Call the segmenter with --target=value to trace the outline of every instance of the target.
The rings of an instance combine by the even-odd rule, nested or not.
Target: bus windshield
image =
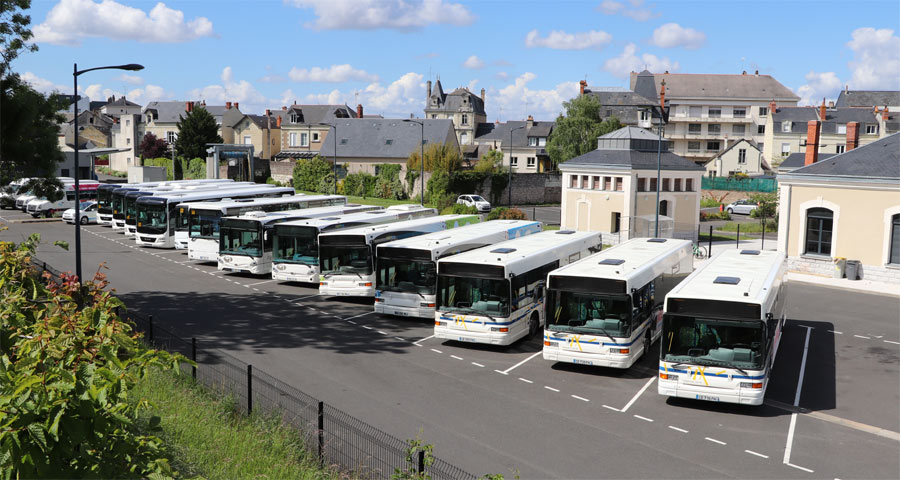
[[[629,337],[633,328],[632,321],[630,298],[626,295],[616,296],[591,294],[578,292],[560,291],[550,291],[547,296],[547,330],[566,332],[597,333],[617,337]]]
[[[98,201],[100,209],[110,209],[111,205],[112,192],[107,189],[100,189],[98,192]]]
[[[438,277],[438,298],[439,310],[454,313],[466,313],[478,315],[508,317],[510,288],[508,280],[467,277],[442,276]]]
[[[431,295],[435,293],[436,275],[436,264],[432,261],[417,261],[405,259],[379,257],[377,261],[376,289],[385,291],[414,293]]]
[[[122,219],[125,215],[125,194],[128,191],[120,193],[114,194],[111,201],[113,212],[117,219]]]
[[[128,223],[133,223],[136,213],[136,202],[139,197],[135,196],[136,197],[130,198],[126,197],[124,202],[125,210],[125,219],[131,221]]]
[[[277,228],[278,232],[274,239],[273,248],[273,259],[275,262],[300,264],[307,265],[318,265],[319,260],[318,255],[318,229],[314,227],[296,226],[286,226]]]
[[[321,246],[319,251],[321,271],[322,274],[335,274],[346,273],[364,275],[368,275],[372,274],[372,270],[370,250],[368,246],[357,246],[335,245]]]
[[[220,253],[225,254],[243,255],[254,257],[261,257],[263,252],[263,247],[261,239],[259,223],[254,221],[231,219],[227,219],[222,221],[220,228]]]
[[[189,214],[185,213],[181,213],[179,217],[187,219],[189,232],[191,238],[219,239],[219,227],[221,216],[221,212],[217,210],[207,210],[191,209]]]
[[[146,205],[142,205],[137,210],[137,225],[140,233],[153,234],[164,234],[167,230],[167,210],[165,204],[150,204]]]
[[[766,337],[763,321],[737,321],[668,314],[664,316],[664,334],[661,347],[663,361],[702,365],[711,365],[749,369],[761,369],[764,365]]]

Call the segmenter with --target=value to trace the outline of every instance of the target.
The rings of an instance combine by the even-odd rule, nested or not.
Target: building
[[[838,99],[835,103],[835,107],[841,108],[848,107],[861,107],[872,108],[877,107],[882,108],[887,107],[891,110],[896,111],[900,111],[900,91],[879,91],[851,90],[847,86],[839,95]]]
[[[727,148],[708,161],[706,165],[706,174],[711,177],[726,177],[738,174],[744,174],[750,176],[755,176],[773,173],[772,169],[765,160],[757,145],[751,140],[742,139],[733,143]]]
[[[358,105],[356,111],[346,105],[302,105],[294,104],[290,106],[282,106],[281,111],[271,112],[276,118],[276,126],[279,130],[281,142],[279,152],[274,157],[279,160],[292,161],[303,158],[312,158],[320,151],[331,130],[331,125],[338,121],[352,118],[363,117],[363,105]]]
[[[667,73],[652,74],[656,89],[670,107],[668,122],[664,132],[665,137],[671,141],[673,153],[703,164],[729,146],[731,142],[742,139],[753,140],[764,153],[771,147],[764,142],[769,103],[774,100],[778,105],[795,107],[800,97],[769,75],[743,73],[739,75],[721,74],[671,74]],[[631,72],[630,89],[643,96],[650,95],[649,91],[636,90],[640,74]],[[650,98],[658,104],[661,98]],[[661,88],[665,80],[665,90]]]
[[[270,160],[281,151],[281,134],[278,120],[280,116],[267,109],[264,115],[245,114],[231,125],[236,143],[253,145],[258,158],[262,160]]]
[[[205,101],[198,102],[192,101],[156,101],[148,103],[142,112],[142,124],[139,134],[140,139],[148,133],[153,133],[156,137],[161,138],[172,144],[177,137],[178,129],[177,124],[183,116],[193,111],[194,107],[201,107],[207,110],[213,117],[217,123],[219,136],[223,138],[223,143],[229,144],[234,143],[234,136],[231,126],[243,115],[239,109],[239,103],[226,102],[225,106],[206,105]]]
[[[783,160],[777,167],[777,173],[786,173],[795,170],[804,166],[805,162],[805,153],[792,153]],[[826,160],[837,154],[822,153],[818,153],[818,161]]]
[[[780,189],[778,250],[786,253],[789,270],[816,275],[833,276],[834,260],[840,257],[861,262],[861,279],[900,284],[900,134],[894,134],[820,161],[818,151],[810,148],[805,154],[805,166],[778,176]],[[814,130],[817,121],[812,121],[809,129]]]
[[[552,164],[545,148],[556,122],[536,121],[529,115],[527,121],[511,121],[503,123],[484,123],[478,125],[474,145],[462,146],[464,153],[467,149],[476,152],[474,160],[479,159],[486,151],[500,149],[503,154],[502,166],[511,166],[513,173],[540,173],[552,170]]]
[[[655,234],[654,224],[657,210],[656,194],[657,188],[657,149],[661,148],[660,158],[660,235],[696,239],[699,221],[700,184],[704,169],[692,161],[670,152],[669,141],[663,138],[661,147],[657,135],[646,130],[629,126],[599,137],[597,150],[581,155],[559,165],[563,179],[561,213],[561,228],[606,232],[619,235],[604,237],[604,243],[612,243],[632,237],[651,236]]]
[[[485,111],[485,92],[482,88],[480,98],[463,86],[448,94],[444,93],[440,80],[438,78],[433,91],[431,80],[427,81],[427,92],[425,114],[425,119],[449,119],[453,122],[458,144],[463,147],[474,144],[477,126],[487,122],[487,117]]]
[[[617,118],[623,125],[651,129],[656,122],[652,122],[652,110],[650,106],[659,104],[658,96],[653,74],[646,69],[635,77],[634,84],[631,90],[620,87],[589,87],[585,80],[580,81],[580,95],[589,95],[597,99],[601,106],[601,119],[607,119],[613,117]]]

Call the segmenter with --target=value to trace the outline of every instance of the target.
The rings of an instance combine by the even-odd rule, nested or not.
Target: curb
[[[900,289],[896,285],[868,280],[857,280],[837,279],[788,271],[783,279],[787,282],[793,282],[816,285],[826,287],[872,294],[896,297],[900,297]]]

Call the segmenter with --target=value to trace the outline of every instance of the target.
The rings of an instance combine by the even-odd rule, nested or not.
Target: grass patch
[[[146,431],[150,431],[150,418],[160,416],[159,429],[151,432],[160,437],[172,453],[172,465],[185,477],[201,476],[206,478],[315,479],[343,478],[335,472],[324,470],[319,466],[315,454],[306,450],[295,430],[281,424],[277,418],[253,415],[249,417],[235,412],[233,400],[212,394],[187,376],[176,373],[154,370],[144,379],[140,380],[130,395],[131,399],[147,398],[153,406],[142,412],[137,424]]]
[[[347,203],[353,203],[367,205],[372,205],[386,207],[394,205],[413,204],[418,204],[419,202],[414,199],[397,200],[391,199],[384,199],[376,197],[366,197],[346,195]],[[298,191],[298,193],[303,193],[311,195],[321,195],[321,193],[306,191]]]
[[[761,223],[757,222],[747,222],[745,223],[729,222],[722,226],[718,227],[718,230],[732,232],[736,232],[739,224],[740,226],[740,231],[743,233],[762,233],[763,229]],[[768,233],[777,231],[777,223],[773,220],[766,220],[766,232]]]
[[[714,198],[707,197],[705,196],[701,198],[700,204],[701,208],[709,208],[718,207],[722,204]]]
[[[712,242],[727,241],[733,241],[737,240],[736,235],[731,235],[714,233],[712,236]],[[700,245],[704,245],[704,243],[708,242],[710,238],[709,234],[700,234],[699,239]],[[755,238],[747,236],[742,233],[739,240],[752,240]]]
[[[560,225],[544,225],[543,229],[544,231],[555,230],[560,230]]]

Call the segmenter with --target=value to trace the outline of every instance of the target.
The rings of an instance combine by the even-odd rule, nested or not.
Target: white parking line
[[[374,313],[375,312],[368,312],[361,314],[346,318],[345,320],[348,320],[357,318]]]
[[[807,331],[802,359],[799,374],[798,384],[795,395],[794,406],[798,406],[802,390],[802,385],[804,377],[809,345],[811,328],[807,327]],[[797,412],[792,412],[783,460],[784,464],[790,465],[790,458],[792,447],[793,438],[795,430],[797,417]]]
[[[420,342],[433,338],[434,338],[434,335],[428,337],[426,337],[419,340],[415,342],[413,342],[414,345],[419,346],[421,347]]]
[[[529,361],[537,356],[542,354],[542,351],[539,351],[522,361],[504,371],[499,373],[507,374],[514,369]]]
[[[377,333],[387,336],[388,334],[385,332],[378,330]]]
[[[843,332],[831,330],[828,330],[829,332],[837,334],[843,334]]]
[[[854,337],[864,339],[871,339],[871,337],[858,335],[854,335]]]
[[[605,408],[618,412],[621,412],[621,410],[617,408],[605,404],[601,405]]]
[[[432,348],[433,349],[429,349],[432,351],[439,354],[442,354],[443,352],[439,350]]]
[[[519,376],[519,380],[520,380],[526,383],[533,384],[534,382],[530,380],[520,377]]]
[[[317,294],[307,296],[298,298],[297,300],[302,300],[307,298],[311,298],[319,296],[318,292]]]
[[[756,452],[749,450],[743,450],[747,453],[763,458],[767,459],[770,458],[766,455]]]
[[[368,330],[372,330],[372,327],[364,325],[363,324],[363,328]]]
[[[900,342],[886,340],[882,340],[886,343],[894,344],[896,345],[900,345]]]
[[[474,365],[478,367],[483,368],[485,367],[485,366],[481,364],[475,362],[471,362],[473,366]]]
[[[668,428],[682,433],[688,433],[688,430],[687,430],[677,427],[669,425]]]
[[[636,418],[649,422],[653,422],[655,420],[635,414],[633,416]]]
[[[575,395],[570,395],[571,397],[585,402],[589,402],[590,400],[586,398]]]
[[[708,441],[722,445],[727,445],[727,443],[710,437],[706,437],[704,438]]]
[[[545,385],[544,388],[558,393],[561,390],[551,387]]]
[[[404,338],[400,337],[396,337],[394,338],[400,341],[407,341]]]
[[[273,282],[277,280],[271,279],[269,280],[263,281],[247,285],[250,286],[254,286],[258,285]]]
[[[464,360],[463,358],[455,355],[451,355],[451,359],[452,358],[459,360]]]
[[[357,323],[351,320],[347,320],[347,322],[352,324],[356,325]]]
[[[814,473],[814,471],[810,469],[800,466],[789,463],[784,463],[787,465],[794,468],[804,471],[808,473]]]
[[[633,398],[629,401],[621,411],[626,412],[658,377],[655,376],[649,380]]]

